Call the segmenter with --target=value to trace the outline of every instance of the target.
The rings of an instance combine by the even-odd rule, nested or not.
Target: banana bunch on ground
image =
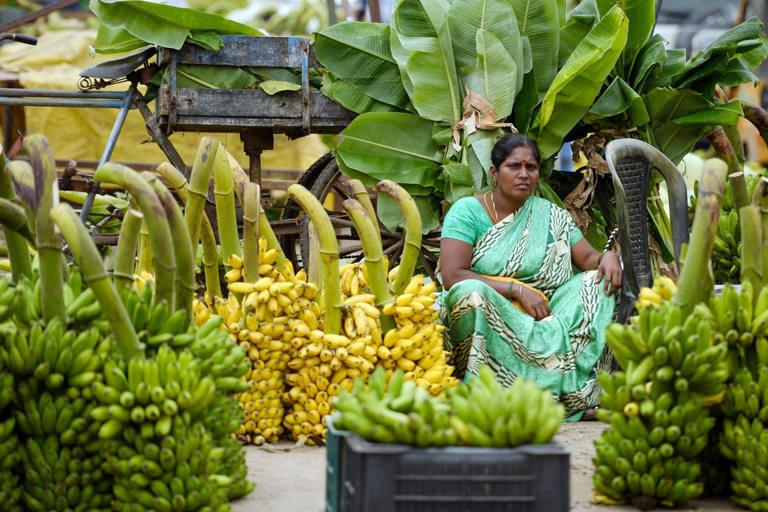
[[[603,503],[630,502],[641,508],[679,505],[702,494],[700,457],[709,440],[709,434],[716,422],[709,408],[721,402],[725,394],[725,384],[729,376],[727,343],[717,342],[714,316],[706,305],[700,304],[684,319],[681,307],[664,300],[658,306],[640,309],[633,325],[611,324],[606,331],[606,340],[622,370],[613,374],[603,373],[597,377],[602,391],[598,418],[610,426],[595,443],[596,449],[594,483],[595,501]]]
[[[22,492],[16,472],[20,459],[20,450],[16,434],[16,421],[11,415],[9,406],[15,396],[14,378],[4,367],[0,361],[0,416],[7,419],[0,421],[0,502],[4,504],[5,508],[11,512],[18,512],[22,510],[21,506]]]
[[[734,464],[731,468],[731,500],[737,504],[754,511],[761,511],[768,510],[768,431],[765,427],[765,421],[759,418],[750,419],[745,415],[739,415],[735,419],[729,418],[725,420],[720,442],[720,452]]]
[[[267,241],[263,237],[259,241],[259,278],[254,284],[242,281],[243,260],[232,255],[228,259],[229,270],[226,277],[230,294],[227,298],[216,300],[210,309],[200,302],[195,304],[196,324],[216,313],[223,318],[231,340],[238,344],[250,361],[246,374],[247,388],[237,395],[244,412],[244,420],[237,432],[238,439],[258,445],[277,442],[283,430],[284,407],[282,401],[285,388],[284,372],[291,356],[289,349],[303,346],[311,329],[317,329],[320,325],[321,309],[315,299],[318,291],[315,285],[306,281],[306,274],[302,271],[294,273],[289,265],[278,270],[276,263],[278,253],[276,249],[267,249]]]
[[[711,258],[715,283],[739,283],[741,262],[740,256],[741,252],[741,232],[737,210],[733,209],[720,215]]]
[[[362,380],[356,380],[351,392],[344,390],[333,402],[334,408],[341,414],[333,420],[335,428],[354,432],[369,440],[382,443],[412,444],[421,447],[432,447],[462,445],[494,447],[512,447],[527,443],[547,443],[556,432],[562,420],[563,408],[554,402],[550,394],[527,382],[518,381],[510,388],[504,390],[489,367],[482,367],[479,378],[450,390],[447,396],[432,396],[412,380],[405,379],[404,372],[396,370],[389,379],[380,366],[365,385]]]
[[[326,333],[317,329],[309,331],[306,336],[294,339],[289,352],[290,356],[286,381],[289,388],[283,399],[289,407],[285,417],[284,424],[294,439],[307,438],[308,444],[317,444],[328,434],[324,418],[331,413],[331,401],[343,389],[351,390],[355,378],[367,379],[374,368],[378,359],[376,346],[382,343],[378,309],[374,305],[374,295],[362,294],[347,298],[342,305],[343,318],[342,322],[343,330],[350,335]]]
[[[670,300],[677,288],[676,284],[673,280],[666,276],[659,276],[654,281],[653,288],[641,288],[638,295],[638,299],[635,305],[638,310],[642,309],[646,307],[651,307],[660,305],[663,301]]]
[[[448,362],[449,354],[444,351],[444,326],[437,322],[438,311],[434,307],[436,296],[436,282],[424,283],[424,276],[419,274],[412,278],[402,294],[395,297],[393,301],[384,306],[383,313],[394,316],[397,327],[387,332],[378,351],[380,362],[387,369],[401,368],[405,373],[406,379],[415,379],[419,385],[427,389],[434,395],[440,394],[445,389],[455,386],[458,382],[453,376],[453,368]],[[394,278],[397,267],[390,274],[390,279]]]

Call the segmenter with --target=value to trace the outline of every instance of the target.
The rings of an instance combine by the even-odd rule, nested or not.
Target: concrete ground
[[[250,480],[256,482],[256,488],[249,496],[233,504],[232,512],[268,511],[273,512],[320,512],[324,509],[325,487],[325,449],[313,447],[298,447],[286,443],[268,447],[247,447],[246,452]],[[604,512],[620,512],[636,510],[632,507],[610,507],[598,506],[591,503],[592,491],[591,478],[594,447],[592,442],[606,426],[598,422],[565,423],[558,434],[558,439],[571,449],[571,511],[576,512],[599,511]],[[690,504],[687,508],[675,509],[682,512],[704,510],[723,512],[741,510],[728,502],[723,500],[700,500]]]

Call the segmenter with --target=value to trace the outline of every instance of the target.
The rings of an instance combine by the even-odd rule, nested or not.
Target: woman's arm
[[[446,290],[450,289],[455,283],[469,279],[479,280],[490,286],[502,296],[511,300],[518,300],[530,315],[539,320],[548,316],[550,312],[549,305],[539,295],[519,286],[505,282],[489,279],[471,270],[470,267],[473,247],[469,244],[452,238],[441,238],[441,246],[440,265],[443,284]]]
[[[582,239],[574,245],[571,251],[572,259],[573,264],[582,271],[593,270],[597,269],[596,283],[601,281],[605,277],[604,289],[606,293],[612,294],[619,290],[622,284],[623,272],[617,255],[613,252],[600,253],[593,248],[586,239]]]

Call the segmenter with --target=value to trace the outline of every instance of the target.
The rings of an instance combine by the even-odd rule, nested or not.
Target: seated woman
[[[622,284],[622,269],[617,255],[612,252],[598,252],[586,241],[568,213],[545,199],[533,196],[539,176],[540,157],[536,144],[523,135],[504,135],[493,148],[491,171],[495,189],[482,195],[460,199],[452,206],[444,219],[441,244],[441,275],[446,291],[448,338],[446,344],[452,352],[459,377],[470,378],[483,365],[489,365],[503,384],[510,385],[518,376],[550,390],[564,405],[569,419],[578,420],[586,409],[591,416],[598,402],[599,390],[595,379],[597,371],[608,369],[610,358],[605,349],[604,331],[612,318],[615,303],[614,294]],[[574,266],[582,271],[574,273]]]

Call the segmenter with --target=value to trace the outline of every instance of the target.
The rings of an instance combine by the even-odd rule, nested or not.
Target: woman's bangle
[[[518,288],[518,300],[522,294],[522,288],[523,288],[522,284],[518,283],[513,282],[515,281],[510,281],[508,289],[508,293],[509,297],[510,300],[514,300],[514,293],[513,295],[514,286],[517,284]]]
[[[513,298],[513,288],[515,283],[512,281],[509,282],[508,291],[508,297],[511,301]]]

